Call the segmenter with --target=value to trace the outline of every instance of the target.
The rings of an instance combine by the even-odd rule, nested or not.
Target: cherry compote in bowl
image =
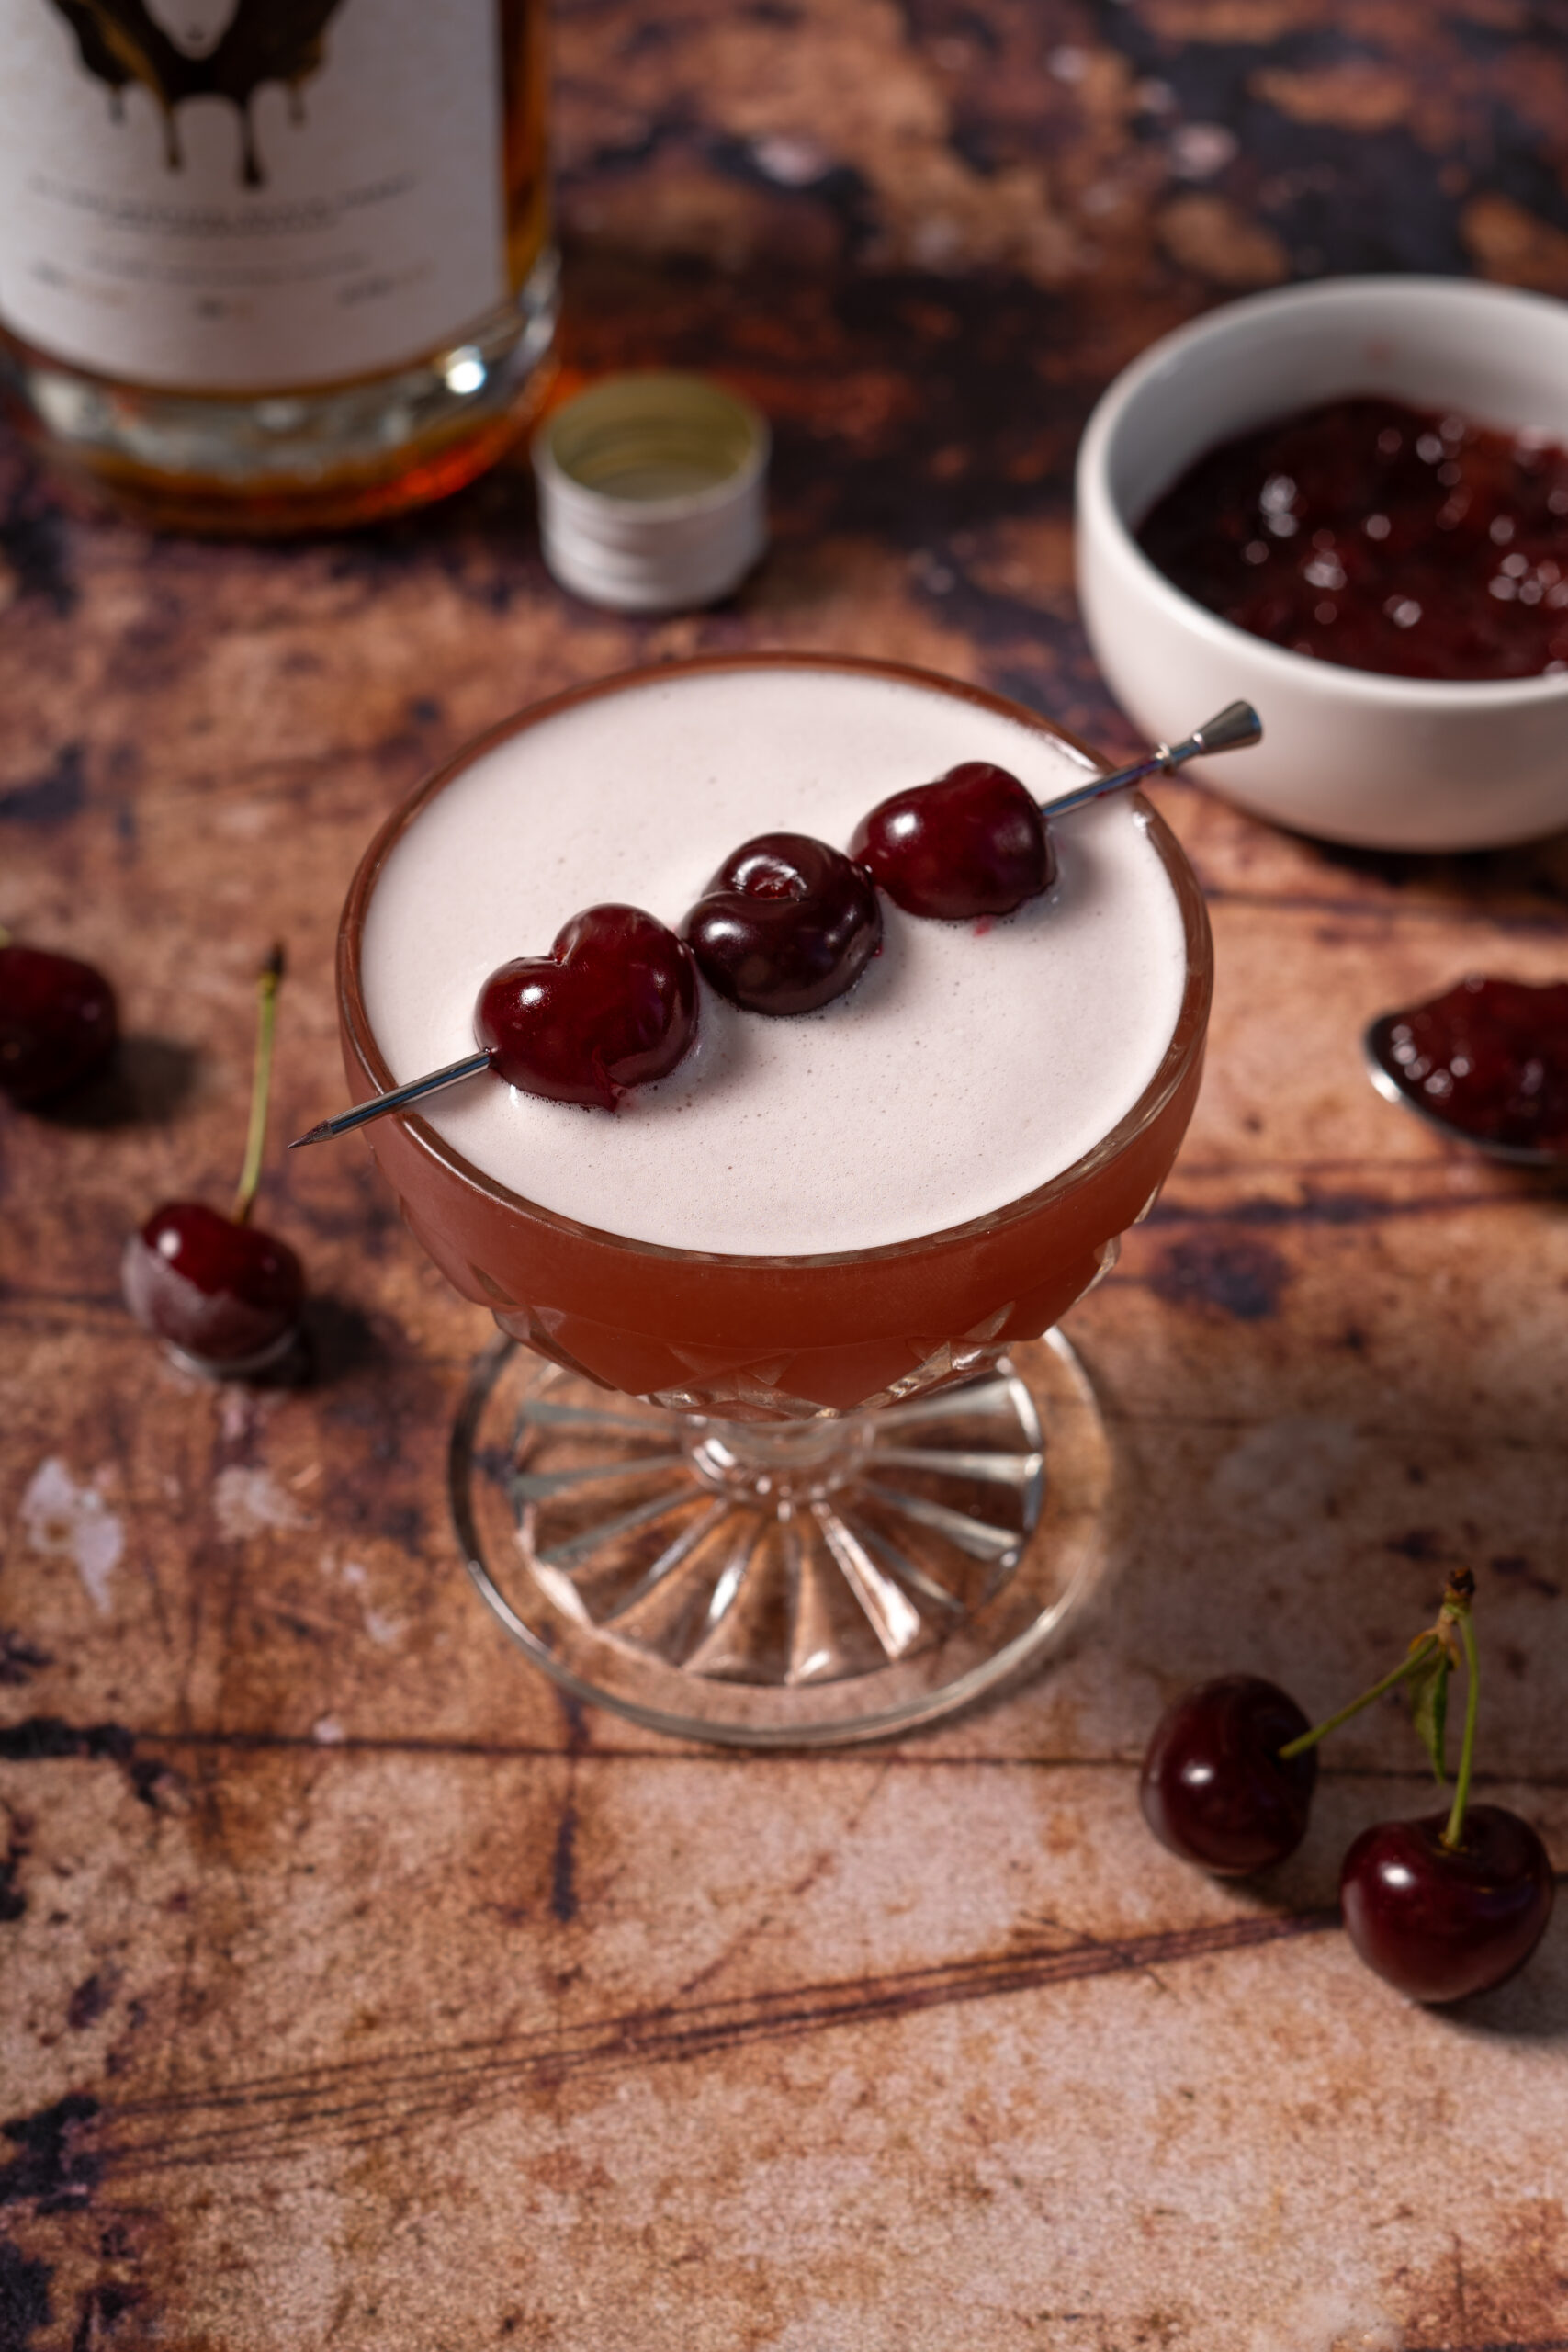
[[[884,944],[841,1000],[796,1022],[734,1009],[703,983],[696,1046],[680,1070],[612,1113],[514,1096],[491,1074],[365,1131],[412,1232],[459,1292],[490,1309],[506,1337],[477,1364],[452,1443],[452,1500],[469,1573],[507,1631],[567,1687],[664,1730],[761,1747],[862,1738],[949,1713],[1053,1643],[1100,1573],[1113,1497],[1112,1456],[1089,1380],[1055,1323],[1106,1270],[1168,1173],[1196,1102],[1211,991],[1213,950],[1200,889],[1178,842],[1153,809],[1126,793],[1051,827],[1061,869],[1034,904],[1000,922],[925,922],[883,900]],[[459,753],[387,821],[353,880],[339,940],[340,1012],[346,1072],[359,1102],[465,1051],[464,1010],[506,953],[537,955],[584,900],[638,901],[672,927],[742,839],[773,821],[847,847],[858,820],[888,794],[999,750],[1038,801],[1089,779],[1098,763],[1046,719],[973,688],[890,664],[784,654],[681,662],[581,687],[520,713]],[[1003,1021],[1044,1022],[1043,1063],[976,1076],[975,1032],[933,1068],[907,1023],[940,1015],[952,975],[989,974]],[[514,1118],[539,1148],[538,1197],[502,1176]],[[1111,938],[1163,940],[1143,977],[1105,965]],[[1062,1004],[1026,1001],[1034,956],[1062,957]],[[1034,1128],[1054,1137],[1038,1182],[1026,1181]]]
[[[1204,695],[1246,695],[1261,714],[1266,733],[1258,752],[1234,768],[1194,765],[1202,781],[1251,812],[1323,839],[1371,848],[1445,852],[1508,845],[1568,826],[1568,673],[1457,678],[1390,674],[1301,651],[1236,626],[1175,583],[1139,544],[1149,514],[1203,454],[1271,423],[1364,394],[1553,445],[1568,446],[1568,305],[1511,288],[1447,278],[1392,277],[1314,281],[1224,305],[1155,344],[1113,381],[1092,414],[1079,453],[1077,482],[1078,586],[1088,631],[1100,666],[1130,717],[1154,740],[1169,737]],[[1329,548],[1317,551],[1331,607],[1341,570]],[[1506,540],[1498,541],[1496,594],[1512,595]]]

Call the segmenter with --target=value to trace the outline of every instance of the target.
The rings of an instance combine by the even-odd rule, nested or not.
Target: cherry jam
[[[1342,665],[1412,678],[1465,680],[1520,678],[1568,669],[1568,451],[1534,435],[1496,432],[1453,413],[1418,411],[1380,397],[1339,399],[1223,444],[1203,455],[1154,506],[1138,536],[1145,553],[1179,588],[1221,617],[1280,647]]]
[[[1379,1066],[1412,1102],[1480,1142],[1515,1148],[1568,1153],[1568,981],[1539,986],[1474,975],[1430,1002],[1388,1015],[1375,1024],[1370,1041]]]

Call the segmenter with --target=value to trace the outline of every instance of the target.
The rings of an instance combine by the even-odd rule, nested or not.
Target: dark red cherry
[[[94,967],[78,959],[16,944],[0,944],[0,1090],[20,1103],[34,1103],[70,1089],[92,1074],[110,1054],[118,1035],[116,1003],[110,984]]]
[[[128,1306],[140,1323],[204,1366],[234,1374],[254,1371],[282,1352],[298,1324],[306,1289],[301,1261],[286,1244],[254,1226],[235,1222],[198,1202],[178,1202],[161,1205],[128,1240],[122,1261],[122,1288]]]
[[[705,976],[718,992],[746,1009],[773,1016],[811,1012],[847,991],[881,943],[882,921],[875,888],[865,872],[841,853],[811,837],[785,831],[757,836],[734,852],[718,870],[682,927]]]
[[[691,951],[667,926],[636,907],[604,903],[577,914],[559,931],[547,956],[514,959],[490,975],[481,990],[475,1012],[475,1035],[500,1076],[521,1090],[556,1101],[612,1110],[625,1090],[663,1079],[679,1064],[696,1035],[698,1002],[696,972]]]
[[[1291,1697],[1268,1680],[1234,1675],[1197,1687],[1175,1702],[1157,1725],[1145,1756],[1139,1798],[1147,1826],[1168,1849],[1220,1875],[1242,1875],[1282,1860],[1299,1845],[1307,1826],[1317,1767],[1315,1748],[1283,1762],[1278,1751],[1311,1727]]]
[[[857,828],[849,850],[900,907],[916,915],[953,920],[1005,915],[1046,888],[1055,876],[1056,860],[1045,822],[1033,798],[1016,776],[989,762],[960,763],[937,781],[899,792],[877,805]]]
[[[1551,1915],[1554,1890],[1551,1868],[1541,1842],[1532,1826],[1503,1807],[1472,1804],[1464,1814],[1461,1844],[1452,1850],[1441,1842],[1449,1815],[1381,1824],[1362,1833],[1348,1849],[1342,1867],[1340,1892],[1345,1926],[1359,1955],[1368,1966],[1410,1999],[1443,2004],[1492,1989],[1521,1969],[1540,1941]]]

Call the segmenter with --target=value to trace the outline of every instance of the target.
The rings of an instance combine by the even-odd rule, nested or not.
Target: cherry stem
[[[244,1160],[232,1208],[232,1222],[243,1226],[248,1222],[259,1182],[265,1136],[276,1022],[276,997],[285,965],[282,945],[276,946],[263,967],[257,979],[257,1030],[249,1127]]]
[[[1451,1597],[1448,1605],[1457,1622],[1465,1654],[1467,1675],[1466,1709],[1460,1761],[1450,1815],[1439,1842],[1450,1851],[1460,1848],[1470,1788],[1478,1714],[1478,1658],[1469,1603],[1453,1607]]]
[[[1436,1633],[1428,1633],[1418,1640],[1404,1661],[1370,1689],[1325,1720],[1284,1746],[1278,1751],[1280,1759],[1287,1761],[1306,1751],[1428,1662],[1439,1644]]]

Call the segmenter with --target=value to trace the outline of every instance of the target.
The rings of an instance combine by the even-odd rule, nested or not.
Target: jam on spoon
[[[1440,996],[1405,1010],[1385,1012],[1371,1023],[1364,1037],[1370,1072],[1380,1091],[1420,1114],[1438,1127],[1501,1157],[1540,1165],[1568,1159],[1568,981],[1539,985],[1472,975]]]
[[[1235,626],[1299,653],[1380,673],[1452,681],[1521,678],[1568,669],[1568,451],[1535,434],[1498,432],[1450,413],[1419,411],[1382,397],[1341,398],[1224,443],[1202,455],[1155,504],[1138,533],[1145,555],[1183,592]]]

